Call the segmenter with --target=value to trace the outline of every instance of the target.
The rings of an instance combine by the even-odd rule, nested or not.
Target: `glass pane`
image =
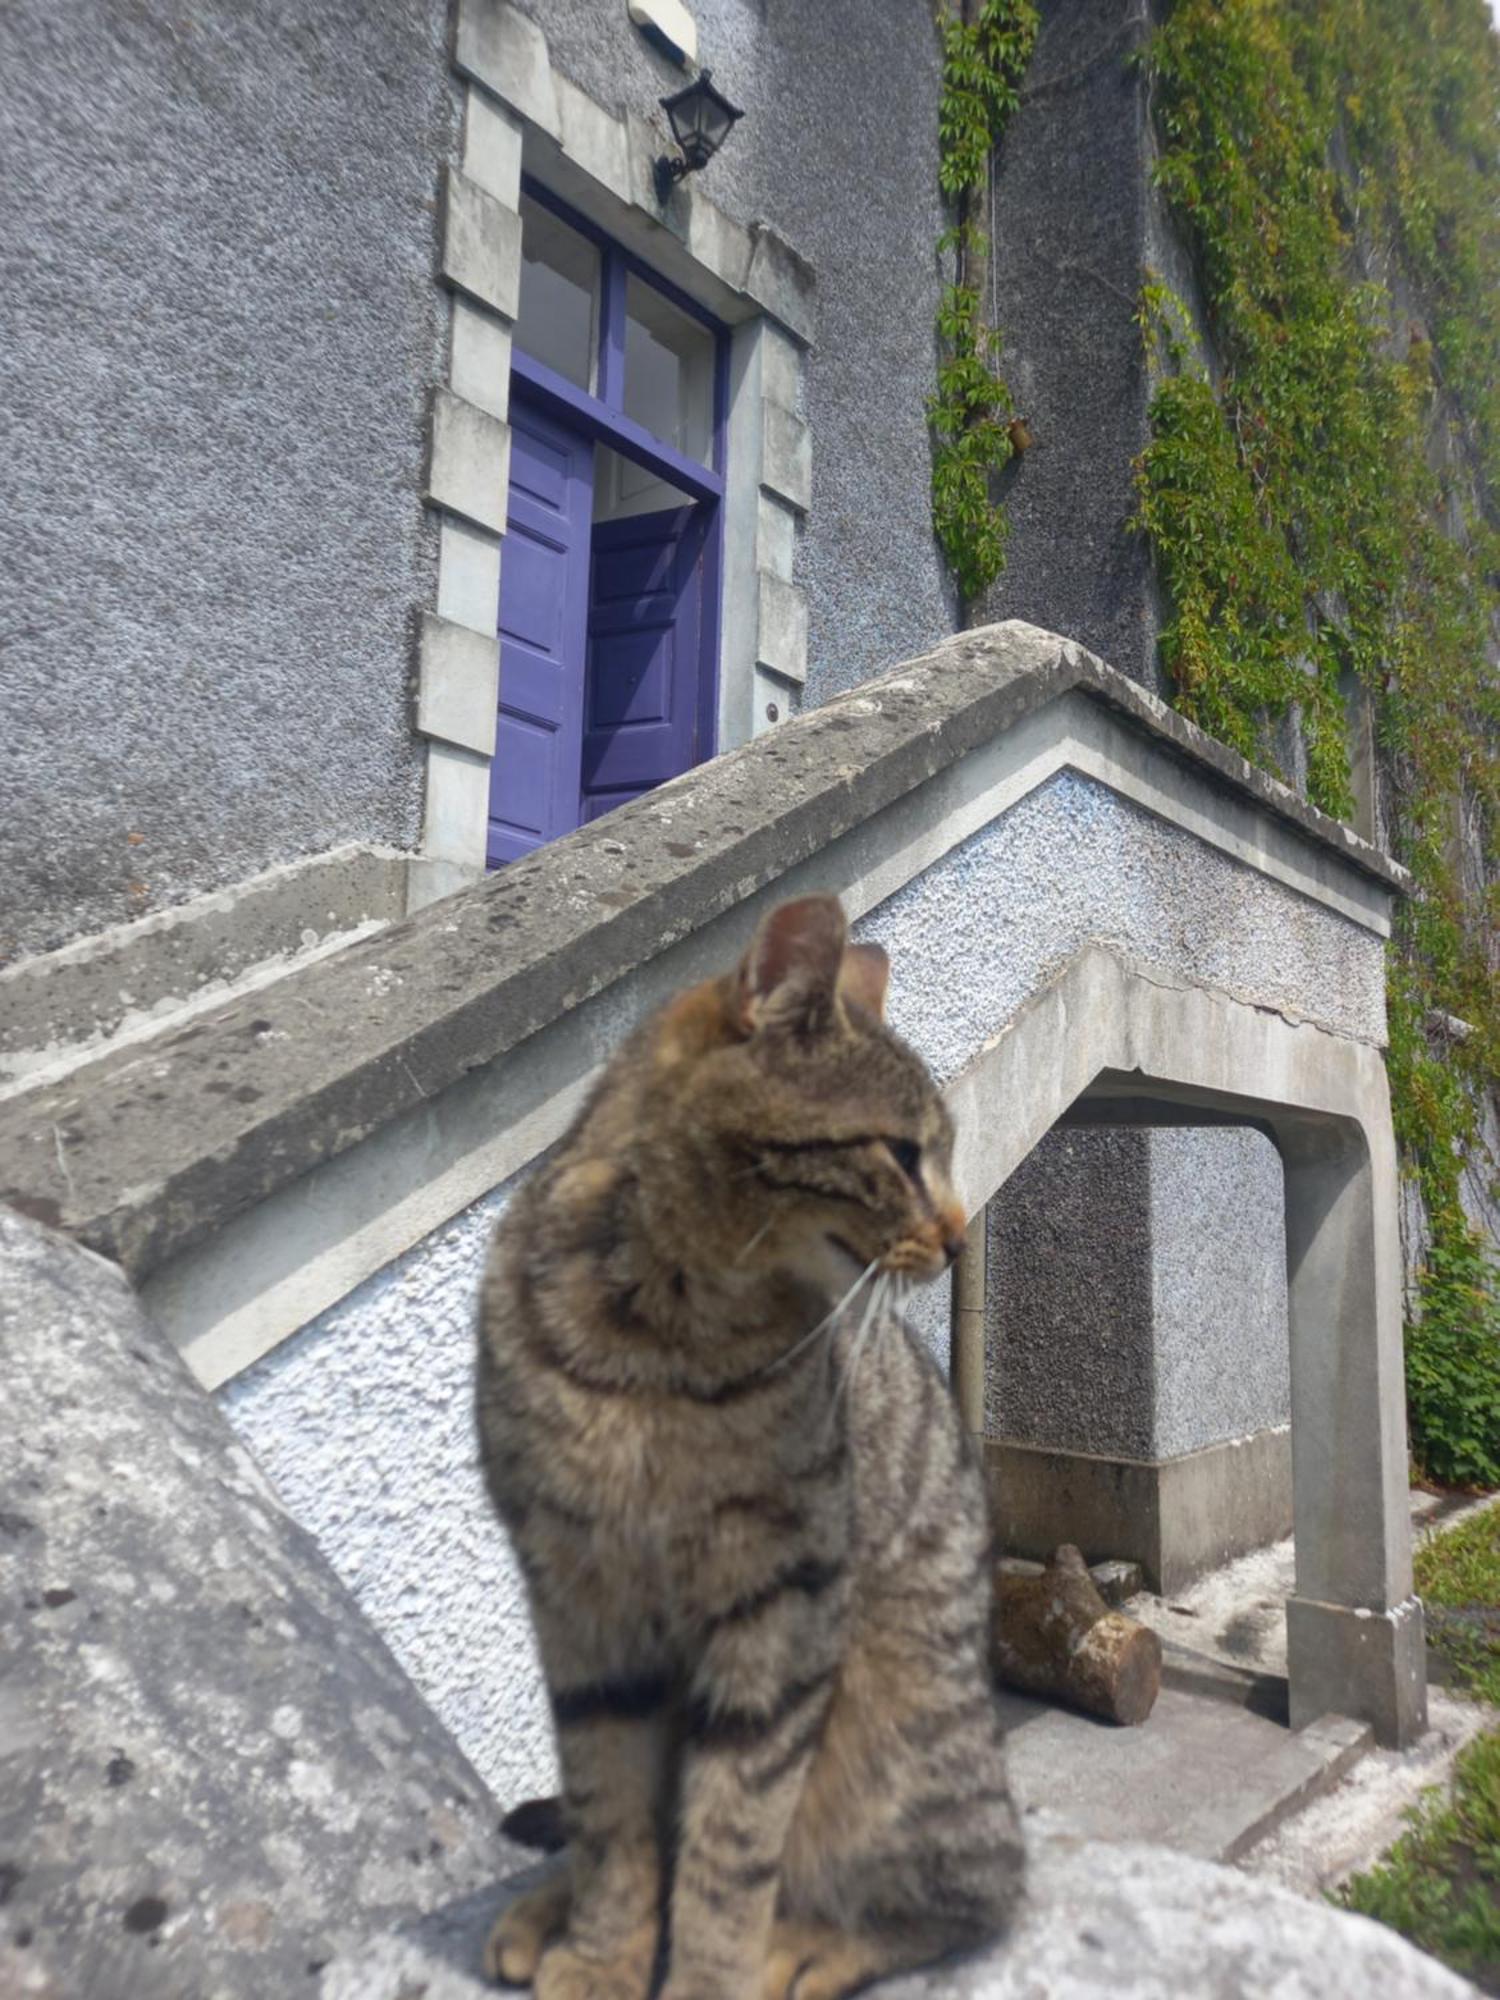
[[[627,280],[624,394],[624,412],[658,438],[700,463],[708,464],[711,459],[715,344],[712,332],[633,274]]]
[[[550,211],[523,194],[520,205],[523,227],[523,253],[519,314],[514,330],[515,345],[584,390],[593,392],[596,360],[600,258],[596,247]]]

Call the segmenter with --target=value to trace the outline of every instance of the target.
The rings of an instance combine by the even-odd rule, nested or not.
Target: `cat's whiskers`
[[[754,1379],[774,1373],[786,1366],[820,1336],[835,1328],[840,1316],[875,1271],[877,1264],[873,1261],[860,1272],[846,1292],[830,1309],[823,1319],[789,1349],[759,1370]]]
[[[867,1343],[886,1320],[893,1275],[883,1271],[872,1288],[858,1327],[850,1340],[844,1362],[842,1379],[830,1407],[830,1429],[840,1408],[851,1400],[854,1383]]]
[[[774,1215],[768,1218],[736,1255],[733,1261],[736,1266],[742,1264],[744,1260],[764,1239],[774,1225],[776,1219]]]

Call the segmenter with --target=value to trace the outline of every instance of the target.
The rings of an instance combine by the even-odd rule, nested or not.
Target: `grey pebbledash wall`
[[[423,767],[410,715],[413,634],[434,596],[435,525],[420,501],[426,393],[443,375],[448,304],[434,274],[438,176],[458,150],[447,0],[390,8],[296,0],[270,14],[218,0],[184,11],[88,0],[63,9],[22,0],[0,11],[0,172],[9,196],[0,219],[0,369],[14,497],[0,512],[0,636],[6,652],[5,819],[0,838],[0,960],[39,951],[352,840],[411,849],[419,831]],[[819,333],[806,378],[816,497],[797,561],[811,616],[809,704],[948,634],[954,611],[930,532],[924,399],[932,385],[939,207],[936,189],[937,42],[924,0],[767,10],[750,0],[703,0],[699,54],[748,114],[704,179],[706,193],[740,221],[768,220],[815,268]],[[619,0],[539,0],[555,64],[603,104],[649,115],[682,74],[647,49]]]
[[[954,629],[955,606],[930,526],[930,450],[924,411],[935,377],[934,317],[941,287],[935,245],[945,222],[936,185],[940,53],[928,0],[834,0],[769,7],[764,0],[694,0],[701,62],[745,116],[701,179],[704,192],[738,222],[766,221],[812,265],[816,283],[817,339],[807,362],[806,418],[812,431],[813,496],[795,578],[809,594],[809,673],[801,705],[810,706],[927,647]],[[607,108],[648,114],[684,77],[629,27],[624,0],[527,0],[526,8],[544,28],[553,65]]]
[[[0,512],[0,627],[6,682],[0,846],[0,958],[40,949],[351,839],[410,846],[418,828],[419,762],[408,719],[411,622],[431,593],[434,544],[419,501],[425,390],[437,376],[446,308],[432,276],[438,164],[454,150],[445,0],[370,8],[355,0],[294,0],[271,11],[214,0],[185,9],[103,0],[14,0],[1,10],[0,392],[7,415],[7,500]]]

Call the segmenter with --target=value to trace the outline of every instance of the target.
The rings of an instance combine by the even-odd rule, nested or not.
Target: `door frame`
[[[727,330],[720,321],[530,176],[522,176],[521,191],[593,243],[600,252],[600,308],[596,367],[597,393],[590,393],[513,345],[511,356],[512,393],[675,486],[704,510],[702,605],[691,764],[702,763],[716,754],[722,612],[725,463],[729,387]],[[634,275],[710,332],[714,340],[711,464],[706,466],[666,444],[624,413],[625,293],[628,276]]]

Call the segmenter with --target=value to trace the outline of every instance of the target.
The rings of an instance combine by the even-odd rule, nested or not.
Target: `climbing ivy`
[[[1246,755],[1274,766],[1282,719],[1300,720],[1309,796],[1340,817],[1352,811],[1344,700],[1362,687],[1375,715],[1392,821],[1385,834],[1415,879],[1391,953],[1389,1064],[1397,1138],[1425,1205],[1431,1242],[1406,1350],[1413,1447],[1427,1472],[1454,1482],[1500,1483],[1500,1283],[1459,1198],[1463,1171],[1492,1175],[1477,1111],[1500,1077],[1500,1007],[1493,959],[1500,804],[1500,701],[1492,665],[1500,603],[1500,56],[1483,0],[1177,0],[1146,53],[1161,138],[1160,185],[1190,239],[1218,379],[1198,363],[1189,309],[1153,280],[1141,303],[1156,373],[1150,443],[1139,464],[1139,524],[1151,538],[1169,606],[1161,647],[1180,708]],[[1485,884],[1464,880],[1462,815],[1484,854]]]
[[[955,277],[944,289],[937,316],[939,361],[936,390],[927,403],[933,435],[932,504],[934,530],[965,601],[976,597],[1000,574],[1005,562],[1005,516],[993,495],[993,477],[1012,456],[1012,398],[998,370],[1002,343],[998,331],[987,324],[975,275],[988,250],[975,218],[993,149],[1018,101],[1019,86],[1035,42],[1039,17],[1031,0],[978,0],[978,5],[942,14],[943,84],[939,116],[939,182],[954,219],[939,241],[939,252],[954,259]]]

